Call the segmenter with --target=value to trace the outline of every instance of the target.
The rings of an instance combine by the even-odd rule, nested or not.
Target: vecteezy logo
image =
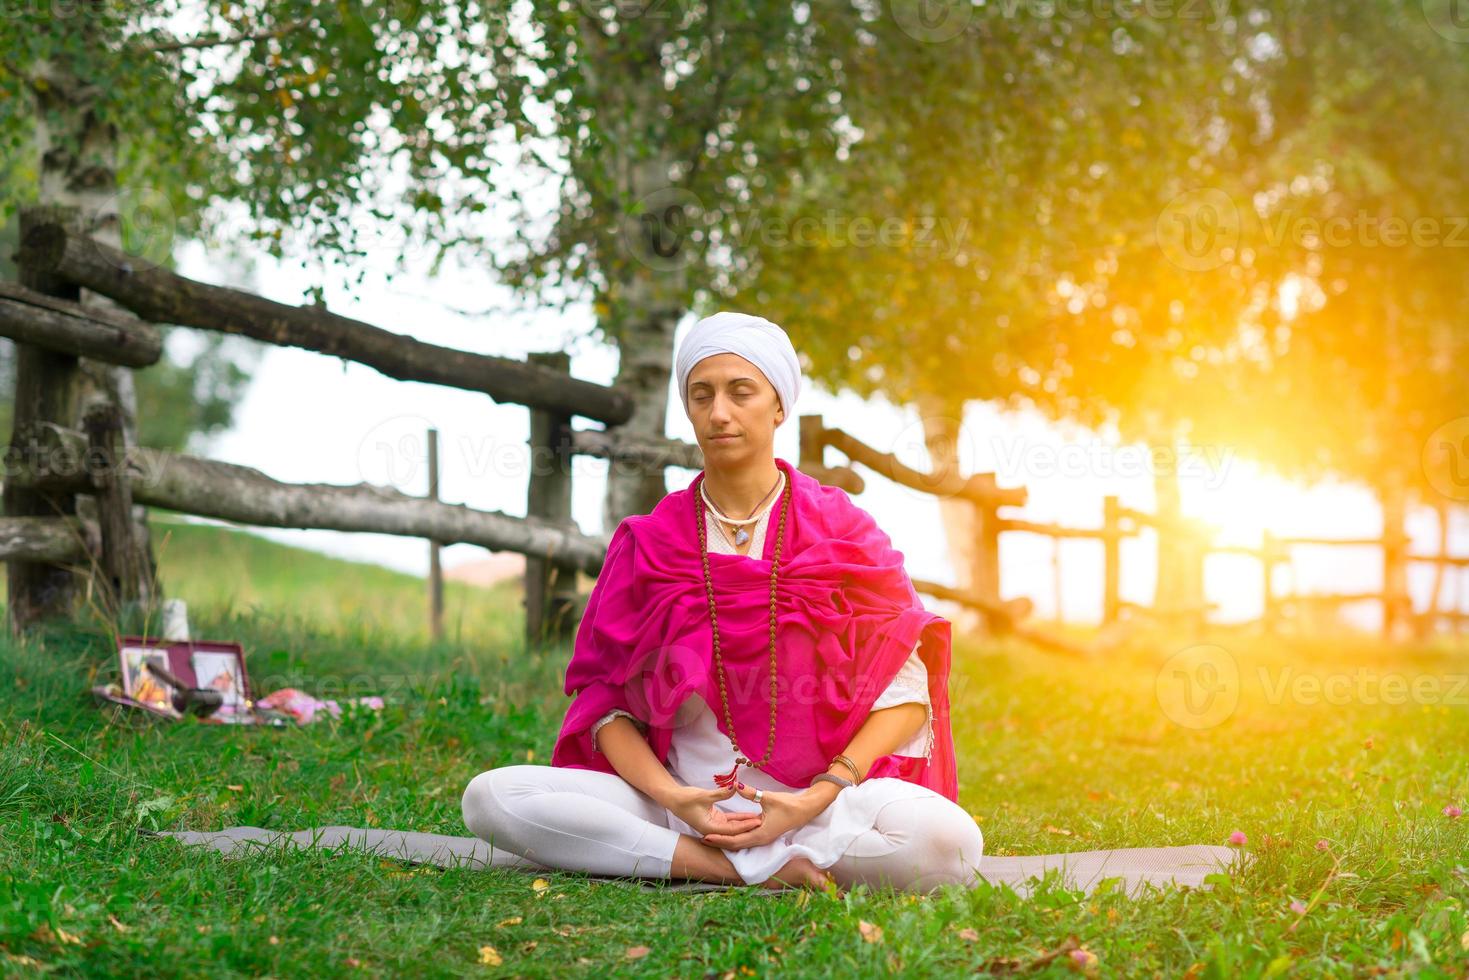
[[[1431,28],[1443,38],[1456,43],[1469,43],[1469,0],[1421,0],[1422,9],[1425,19]]]
[[[425,417],[413,415],[400,415],[381,421],[364,435],[357,449],[357,465],[359,478],[364,482],[379,486],[399,488],[416,486],[427,471],[428,459],[428,430],[436,427],[435,423]]]
[[[705,222],[705,211],[699,197],[682,188],[666,187],[648,194],[635,203],[623,216],[620,230],[625,246],[637,261],[657,271],[671,271],[687,265],[692,261],[699,243],[697,236]]]
[[[1179,194],[1168,203],[1160,214],[1156,226],[1157,241],[1165,256],[1172,264],[1187,271],[1200,272],[1215,269],[1237,256],[1241,235],[1241,216],[1232,199],[1224,191],[1213,188],[1200,188]]]
[[[968,0],[891,0],[891,12],[900,29],[911,37],[922,42],[939,43],[950,40],[963,32],[972,18],[973,4]]]
[[[1164,662],[1155,679],[1155,693],[1162,712],[1175,724],[1194,729],[1214,728],[1232,716],[1239,702],[1240,679],[1237,661],[1226,649],[1216,644],[1198,644],[1177,651]]]
[[[910,468],[918,473],[922,486],[915,487],[905,482],[896,481],[896,475],[889,466],[878,467],[879,471],[889,469],[885,475],[894,480],[908,493],[922,500],[931,500],[935,497],[946,498],[968,484],[968,479],[960,468],[967,461],[976,458],[975,430],[964,428],[962,419],[948,416],[923,416],[904,427],[887,445],[888,457],[892,463]],[[928,439],[928,431],[952,434],[955,457],[951,465],[934,462]],[[946,481],[950,481],[948,492],[943,489]]]
[[[1461,416],[1438,427],[1424,443],[1421,456],[1425,476],[1430,486],[1448,499],[1459,501],[1469,501],[1469,416]]]

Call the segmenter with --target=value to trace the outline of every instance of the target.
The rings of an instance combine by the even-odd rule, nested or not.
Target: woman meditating
[[[468,829],[492,845],[545,867],[599,874],[800,887],[868,885],[922,891],[947,883],[974,885],[984,843],[980,828],[957,803],[957,781],[949,718],[950,623],[924,609],[888,536],[842,490],[821,484],[773,455],[774,429],[792,417],[801,382],[799,361],[784,330],[764,318],[724,311],[697,322],[679,348],[674,372],[705,466],[687,489],[667,494],[648,515],[627,516],[617,527],[579,628],[564,684],[571,701],[549,765],[513,765],[486,771],[470,781],[461,804]]]

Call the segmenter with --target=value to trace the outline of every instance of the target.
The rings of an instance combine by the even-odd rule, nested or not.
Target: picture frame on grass
[[[169,640],[140,636],[122,636],[118,642],[120,682],[92,688],[97,701],[138,709],[158,716],[177,720],[184,716],[173,704],[175,690],[166,681],[146,668],[149,663],[159,666],[188,688],[212,689],[222,694],[222,704],[207,714],[195,714],[198,721],[210,724],[283,724],[274,712],[259,712],[255,710],[242,646],[238,643],[200,640]]]

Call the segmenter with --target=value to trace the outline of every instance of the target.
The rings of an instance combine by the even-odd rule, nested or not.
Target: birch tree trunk
[[[959,497],[939,496],[940,514],[958,592],[973,592],[977,581],[976,570],[979,559],[979,517],[974,503]],[[960,477],[959,440],[963,417],[963,405],[922,390],[917,401],[933,474],[949,473]],[[972,635],[984,631],[984,618],[970,607],[959,606],[954,615],[955,630]]]
[[[32,70],[33,96],[37,101],[35,142],[40,159],[39,176],[40,205],[65,209],[74,230],[121,249],[122,240],[117,179],[119,137],[114,125],[100,117],[93,104],[98,91],[86,76],[86,61],[71,58],[37,61]],[[101,403],[117,406],[121,421],[119,452],[126,453],[138,445],[137,400],[132,369],[79,357],[81,382],[75,417],[65,421],[75,427],[91,406]],[[155,600],[156,566],[145,506],[132,507],[132,534],[144,560],[135,564],[141,579],[126,591],[139,596],[145,608]],[[76,22],[91,58],[106,58],[105,44],[94,34],[93,19],[83,11]],[[78,298],[82,305],[106,309],[129,320],[137,318],[105,297],[82,289]],[[95,502],[87,496],[77,500],[77,514],[96,520]]]
[[[673,152],[660,137],[666,126],[658,32],[637,32],[635,41],[588,31],[584,77],[609,116],[606,126],[613,136],[608,149],[618,200],[609,202],[623,224],[614,255],[608,256],[606,298],[621,359],[614,384],[634,402],[631,418],[616,429],[618,438],[655,444],[666,437],[676,327],[687,306],[688,265],[693,259],[687,231],[693,196],[682,191],[675,181]],[[635,460],[610,460],[604,505],[604,529],[610,534],[624,516],[649,513],[668,492],[664,469]]]

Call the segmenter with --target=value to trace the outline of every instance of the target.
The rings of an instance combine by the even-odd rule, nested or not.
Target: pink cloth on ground
[[[339,718],[342,707],[334,700],[320,700],[295,688],[284,688],[267,695],[256,702],[257,707],[273,709],[291,715],[300,724],[307,724],[316,720],[319,713],[326,713]],[[383,709],[382,697],[370,696],[354,699],[351,703],[359,704],[374,710]]]

